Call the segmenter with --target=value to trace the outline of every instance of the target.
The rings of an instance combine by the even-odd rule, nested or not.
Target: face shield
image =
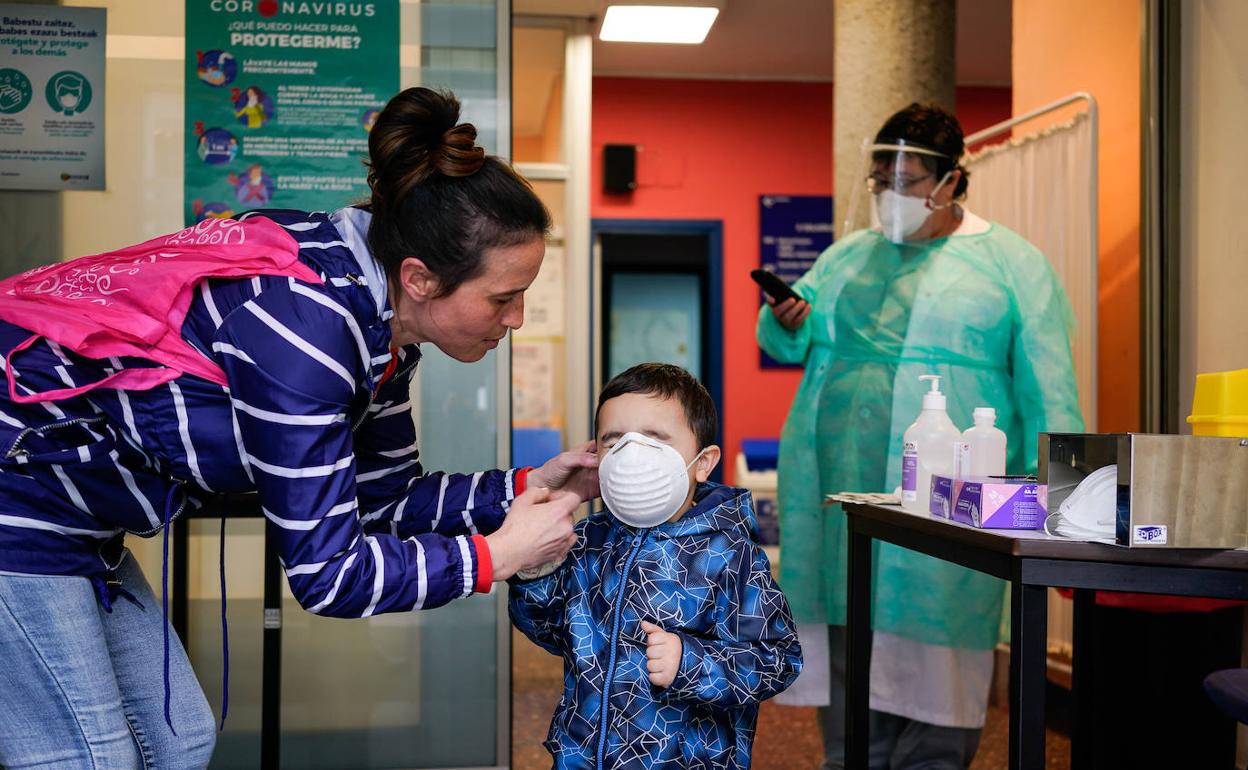
[[[934,201],[935,196],[949,182],[956,160],[934,150],[900,140],[864,144],[862,154],[863,184],[853,186],[846,219],[842,229],[842,238],[854,227],[864,196],[870,203],[870,227],[880,230],[887,239],[895,243],[902,243],[920,229],[932,212],[951,204],[938,205]],[[931,168],[935,159],[942,160],[951,167],[943,173]]]

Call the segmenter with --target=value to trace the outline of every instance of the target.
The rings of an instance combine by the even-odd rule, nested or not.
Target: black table
[[[1248,600],[1248,552],[1177,549],[1131,549],[1105,544],[1073,541],[1039,532],[1016,530],[983,530],[922,514],[909,514],[897,506],[844,504],[849,526],[848,575],[846,749],[847,768],[867,768],[871,627],[872,539],[879,539],[1011,581],[1009,770],[1042,770],[1045,766],[1045,716],[1047,588],[1072,587],[1075,595],[1074,624],[1072,769],[1091,768],[1091,717],[1088,691],[1091,615],[1095,590],[1103,590]]]

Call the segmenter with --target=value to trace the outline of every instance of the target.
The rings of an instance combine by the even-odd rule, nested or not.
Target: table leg
[[[284,578],[276,550],[275,539],[267,533],[265,538],[262,652],[261,769],[276,770],[280,768],[281,658],[282,585]]]
[[[1092,651],[1094,635],[1093,614],[1095,602],[1095,591],[1088,589],[1075,589],[1074,594],[1072,682],[1072,731],[1071,770],[1088,770],[1093,767],[1094,749],[1094,732],[1092,723],[1095,693],[1092,680]]]
[[[851,528],[849,533],[848,552],[846,683],[846,768],[867,768],[869,754],[869,689],[872,639],[871,632],[872,537],[856,532]]]
[[[1047,587],[1023,584],[1017,577],[1012,581],[1010,683],[1009,747],[1009,770],[1043,770],[1045,766],[1045,698],[1047,651],[1046,627],[1047,623]]]

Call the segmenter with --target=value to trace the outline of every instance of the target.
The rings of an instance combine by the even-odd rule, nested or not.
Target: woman
[[[843,767],[846,538],[843,512],[820,505],[829,492],[893,490],[901,484],[902,433],[920,412],[924,373],[942,374],[951,419],[969,427],[974,407],[993,406],[1009,439],[1009,472],[1035,472],[1039,431],[1081,431],[1069,338],[1071,313],[1064,293],[1045,257],[1017,234],[978,218],[959,203],[967,189],[967,173],[956,163],[963,152],[963,134],[956,120],[942,109],[914,104],[888,119],[871,149],[868,186],[879,225],[847,236],[827,250],[793,287],[802,298],[761,309],[756,333],[761,347],[779,361],[804,364],[805,373],[782,434],[780,459],[781,577],[799,625],[808,668],[794,688],[818,682],[827,769]],[[871,768],[964,768],[972,761],[984,719],[1003,593],[999,580],[886,543],[880,546],[873,614],[875,629],[871,677]]]
[[[254,212],[239,222],[210,221],[132,249],[41,269],[5,283],[0,299],[0,344],[8,381],[0,406],[0,585],[0,764],[12,770],[34,766],[199,768],[208,764],[214,741],[214,720],[184,652],[122,540],[127,531],[148,536],[215,493],[256,492],[294,595],[308,611],[339,618],[435,607],[505,579],[518,570],[561,558],[571,544],[571,512],[597,493],[596,457],[585,451],[567,453],[534,470],[496,470],[466,475],[423,472],[419,464],[408,393],[423,342],[465,362],[479,360],[522,321],[523,297],[543,258],[549,215],[526,182],[475,145],[476,129],[459,121],[455,97],[418,88],[394,96],[370,133],[370,204],[326,214],[289,211]]]

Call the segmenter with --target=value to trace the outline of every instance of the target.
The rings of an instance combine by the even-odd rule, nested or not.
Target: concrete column
[[[953,111],[955,99],[955,0],[835,0],[834,21],[834,139],[835,215],[839,238],[854,188],[864,185],[861,149],[862,139],[873,137],[887,117],[913,102],[934,103]],[[868,202],[861,188],[853,230],[868,225]]]

